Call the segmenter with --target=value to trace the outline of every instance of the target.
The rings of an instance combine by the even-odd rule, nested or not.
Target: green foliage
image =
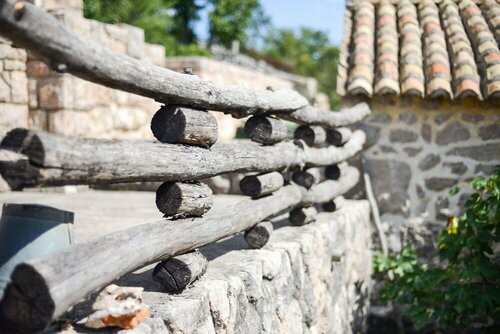
[[[294,69],[296,73],[307,76],[311,76],[317,79],[321,90],[329,95],[331,105],[333,110],[338,109],[339,103],[339,96],[335,93],[336,89],[337,66],[339,55],[339,49],[330,44],[328,36],[324,32],[303,27],[297,31],[290,29],[281,29],[273,30],[265,39],[264,49],[263,50],[265,54],[281,59],[290,64]]]
[[[84,0],[84,15],[85,17],[113,24],[121,22],[140,27],[145,30],[145,38],[147,42],[165,46],[167,56],[190,54],[195,54],[199,55],[208,54],[208,52],[196,44],[196,38],[192,26],[194,22],[199,19],[198,12],[204,6],[198,5],[197,0]]]
[[[500,266],[493,262],[493,246],[500,241],[499,229],[500,225],[500,166],[497,166],[494,175],[487,179],[478,176],[470,184],[475,191],[465,203],[465,212],[459,217],[450,217],[447,228],[438,237],[440,265],[430,268],[418,261],[416,252],[406,247],[399,254],[387,256],[380,253],[374,259],[374,271],[386,279],[382,292],[382,300],[392,301],[408,307],[408,312],[419,328],[432,321],[442,328],[455,326],[466,327],[477,317],[489,317],[493,319],[500,317]],[[457,194],[459,187],[450,189],[450,195]]]
[[[243,47],[247,41],[249,30],[258,31],[262,25],[267,24],[269,20],[264,14],[261,6],[259,0],[209,0],[213,7],[209,15],[209,27],[210,37],[209,44],[217,43],[229,48],[234,40],[240,41]]]

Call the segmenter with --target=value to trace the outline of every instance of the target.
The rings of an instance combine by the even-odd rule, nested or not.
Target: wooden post
[[[309,168],[304,170],[300,170],[294,173],[292,177],[293,182],[307,189],[309,189],[316,183],[321,182],[323,178],[322,175],[323,171],[319,168]]]
[[[338,165],[331,165],[326,167],[325,166],[324,174],[327,179],[332,180],[338,180],[341,175],[341,171]]]
[[[326,131],[320,126],[309,126],[304,125],[297,127],[294,134],[294,138],[303,140],[307,145],[312,146],[318,146],[325,143],[326,139]]]
[[[167,216],[178,216],[182,217],[193,216],[201,216],[211,208],[213,204],[213,197],[212,190],[206,184],[195,182],[191,183],[171,182],[165,182],[156,190],[156,204],[159,210]]]
[[[208,261],[203,254],[195,250],[195,251],[176,256],[161,262],[156,265],[152,273],[153,279],[162,285],[168,293],[179,293],[181,292],[198,278],[205,273],[208,266]]]
[[[283,176],[278,172],[271,172],[257,175],[253,175],[245,176],[240,182],[240,188],[243,194],[249,196],[254,197],[258,197],[270,194],[275,191],[279,189],[283,186],[284,182]]]
[[[268,241],[270,237],[273,230],[273,226],[271,222],[267,221],[259,223],[246,231],[245,230],[244,236],[245,240],[251,247],[256,248],[262,248]]]
[[[334,200],[333,200],[326,202],[321,205],[321,209],[324,211],[329,212],[333,212],[337,210],[337,206]]]
[[[316,220],[316,216],[318,212],[314,206],[310,206],[312,207],[302,208],[295,208],[290,211],[289,215],[289,219],[292,225],[299,226],[305,225],[315,221]]]
[[[245,136],[253,141],[264,144],[274,144],[278,142],[282,141],[287,138],[287,128],[285,123],[278,119],[273,117],[267,116],[253,116],[247,120],[244,127]]]
[[[342,146],[347,142],[348,142],[352,134],[351,130],[347,128],[340,128],[336,129],[332,129],[327,131],[327,137],[326,141],[330,144],[334,145],[338,147]]]
[[[151,124],[151,129],[155,137],[161,142],[175,144],[179,143],[204,147],[210,147],[217,141],[218,131],[217,121],[213,115],[207,111],[197,110],[171,105],[161,106],[152,119]]]

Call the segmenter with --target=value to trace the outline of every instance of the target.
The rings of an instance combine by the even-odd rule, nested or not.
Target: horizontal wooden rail
[[[361,150],[365,140],[365,134],[361,131],[355,131],[349,141],[342,147],[310,148],[302,142],[285,141],[271,146],[264,146],[248,141],[238,141],[216,144],[210,149],[198,147],[137,140],[121,140],[87,139],[75,137],[68,137],[37,130],[16,129],[8,133],[1,143],[0,148],[19,153],[25,157],[16,158],[9,154],[9,161],[0,161],[0,173],[13,190],[25,187],[128,182],[157,181],[161,182],[174,181],[190,181],[232,172],[261,172],[281,170],[291,166],[325,166],[338,163],[354,155]]]
[[[300,204],[305,200],[309,202],[317,197],[321,200],[330,200],[342,192],[325,188],[329,195],[318,196],[318,190],[304,193],[298,185],[288,185],[263,198],[244,200],[235,204],[219,208],[214,208],[199,218],[172,220],[165,219],[144,224],[101,237],[87,243],[74,245],[68,249],[45,258],[33,260],[19,265],[11,276],[12,282],[7,288],[0,304],[0,320],[3,324],[18,330],[31,331],[44,329],[54,320],[61,316],[70,306],[119,277],[151,263],[162,261],[176,255],[184,253],[247,229],[268,218]],[[344,192],[356,183],[357,177],[348,169],[335,186]]]
[[[45,60],[57,71],[70,73],[81,78],[113,88],[148,97],[167,104],[175,104],[230,113],[236,118],[266,112],[283,112],[296,110],[307,105],[307,100],[297,92],[285,89],[274,91],[234,86],[218,86],[192,75],[179,73],[132,58],[128,56],[119,54],[98,44],[80,37],[51,15],[26,2],[20,2],[16,8],[13,0],[1,0],[0,5],[0,34],[12,40],[16,46],[25,48]]]
[[[370,114],[370,106],[366,103],[360,103],[352,107],[342,109],[338,112],[334,112],[320,109],[315,107],[309,106],[290,113],[282,113],[276,115],[280,118],[301,124],[310,125],[319,125],[332,128],[349,125],[359,121]]]

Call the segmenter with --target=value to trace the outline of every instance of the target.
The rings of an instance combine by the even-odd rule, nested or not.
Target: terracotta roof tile
[[[500,38],[500,3],[496,0],[475,1],[467,0],[403,0],[399,1],[377,0],[348,0],[348,9],[345,16],[344,37],[342,42],[337,83],[338,91],[341,95],[365,95],[398,94],[418,96],[426,98],[443,97],[459,99],[468,96],[473,96],[479,99],[500,98],[500,51],[498,46]]]

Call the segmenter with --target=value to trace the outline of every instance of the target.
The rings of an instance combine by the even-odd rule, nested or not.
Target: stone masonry
[[[491,175],[495,165],[500,164],[500,115],[496,106],[470,100],[456,103],[427,100],[408,100],[396,98],[380,98],[372,101],[372,114],[359,126],[367,132],[367,147],[363,153],[364,167],[371,177],[375,194],[383,220],[390,231],[390,244],[394,250],[400,249],[403,241],[410,241],[422,246],[427,243],[426,238],[433,242],[432,234],[443,229],[448,215],[457,215],[465,200],[465,194],[461,193],[451,198],[448,194],[449,189],[454,185],[465,182],[478,175]],[[419,230],[420,236],[412,236],[409,230]],[[434,247],[428,244],[424,247]]]

